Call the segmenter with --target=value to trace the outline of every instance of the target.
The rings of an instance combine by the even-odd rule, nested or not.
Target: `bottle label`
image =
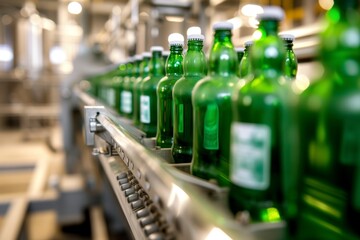
[[[178,131],[179,133],[183,133],[184,129],[184,111],[183,107],[184,108],[183,104],[179,104],[178,107],[178,112],[179,110],[178,115],[179,117],[178,122],[179,126],[178,124]]]
[[[111,107],[114,107],[115,105],[115,90],[111,88],[108,88],[108,95],[107,93],[108,98],[108,102]]]
[[[218,105],[216,104],[209,104],[207,107],[205,114],[204,121],[204,148],[210,150],[218,150],[219,148],[219,135],[218,131],[219,127],[219,112]]]
[[[131,113],[132,111],[132,93],[129,91],[122,91],[121,96],[121,111],[125,113]]]
[[[235,184],[242,187],[258,190],[264,190],[268,188],[270,184],[270,149],[271,133],[270,129],[267,125],[259,124],[233,123],[231,127],[231,170],[230,168],[231,181]]]
[[[150,98],[149,96],[141,95],[140,100],[140,121],[143,123],[150,123]]]

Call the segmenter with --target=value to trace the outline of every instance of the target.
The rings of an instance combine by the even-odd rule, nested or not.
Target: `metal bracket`
[[[85,135],[85,141],[87,146],[94,146],[95,142],[94,140],[94,136],[95,132],[103,130],[103,128],[101,124],[96,120],[97,115],[106,111],[104,106],[85,106],[84,109],[84,115]]]

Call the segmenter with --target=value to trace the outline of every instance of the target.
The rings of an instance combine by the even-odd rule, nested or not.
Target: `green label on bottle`
[[[121,94],[121,111],[125,113],[131,113],[132,111],[132,93],[129,91],[122,91]]]
[[[218,150],[219,148],[219,132],[218,134],[219,126],[219,112],[218,105],[216,104],[209,104],[207,107],[204,119],[204,148],[210,150]]]
[[[150,98],[149,96],[141,95],[140,100],[140,121],[143,123],[150,123],[150,104]]]
[[[268,188],[270,184],[270,149],[271,133],[270,129],[267,125],[259,124],[233,123],[231,129],[231,166],[230,173],[232,182],[239,186],[251,189],[260,190],[264,190]]]
[[[178,109],[179,107],[178,117],[179,115],[178,124],[179,124],[178,127],[178,131],[179,133],[183,133],[184,129],[184,111],[183,107],[184,108],[183,104],[179,104]]]
[[[115,105],[115,90],[111,88],[108,89],[107,98],[108,102],[110,106],[114,107]]]

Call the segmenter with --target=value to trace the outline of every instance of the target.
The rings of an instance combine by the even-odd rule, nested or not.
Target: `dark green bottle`
[[[252,74],[251,60],[250,59],[249,53],[251,48],[253,44],[253,41],[251,40],[247,41],[246,41],[244,45],[245,46],[244,53],[244,54],[239,65],[239,74],[241,78],[245,78],[246,77],[250,74]]]
[[[237,75],[240,79],[241,76],[240,71],[240,64],[242,59],[244,55],[244,48],[240,47],[236,48],[235,47],[236,54],[237,52],[238,66]]]
[[[134,125],[138,127],[140,126],[140,99],[141,91],[140,87],[142,82],[149,74],[149,62],[151,57],[151,53],[149,52],[144,52],[142,55],[142,60],[140,64],[140,75],[136,80],[134,84],[134,113],[133,117]]]
[[[133,73],[134,59],[132,56],[128,61],[126,65],[126,74],[123,79],[122,87],[122,91],[120,93],[120,99],[121,97],[120,104],[121,102],[120,109],[120,114],[127,118],[131,118],[132,114],[132,81]]]
[[[291,129],[287,127],[291,120],[291,113],[288,105],[293,100],[288,83],[283,76],[283,72],[285,57],[285,50],[283,42],[278,36],[279,23],[285,14],[280,7],[270,6],[264,8],[264,13],[257,15],[260,22],[256,35],[260,38],[255,40],[250,52],[250,56],[253,74],[253,78],[243,86],[239,85],[234,93],[233,104],[234,118],[231,129],[231,151],[230,174],[231,178],[230,197],[230,208],[235,214],[239,211],[249,211],[252,222],[270,222],[284,220],[285,204],[296,205],[296,200],[292,199],[292,204],[287,202],[286,195],[292,191],[296,191],[296,177],[293,173],[297,171],[295,159],[288,159],[285,153],[288,146],[283,143],[292,141]]]
[[[301,95],[299,109],[300,155],[303,165],[303,172],[301,176],[302,183],[298,221],[298,234],[297,239],[314,239],[351,240],[360,239],[360,120],[360,35],[359,4],[357,0],[351,0],[345,1],[335,0],[334,5],[327,13],[325,31],[321,34],[319,57],[324,69],[322,77],[313,82]]]
[[[165,73],[164,62],[162,57],[162,53],[163,49],[161,46],[154,46],[151,48],[152,56],[150,63],[150,71],[149,76],[145,78],[141,84],[140,105],[140,129],[145,132],[148,138],[156,136],[157,124],[157,99],[156,92],[158,83],[160,79],[164,77]]]
[[[113,86],[116,90],[115,100],[116,102],[116,110],[120,115],[121,113],[120,109],[121,105],[121,94],[123,87],[123,82],[126,75],[126,63],[123,63],[119,65],[119,69],[114,79]]]
[[[168,40],[170,48],[170,53],[167,59],[166,64],[166,76],[161,79],[158,84],[157,89],[157,111],[158,115],[157,120],[157,124],[156,145],[162,148],[171,148],[173,141],[173,97],[172,95],[173,87],[177,80],[183,76],[183,51],[184,39],[183,35],[178,33],[174,33],[169,35]]]
[[[298,67],[298,63],[297,58],[293,49],[293,43],[295,38],[294,35],[290,34],[284,34],[280,35],[281,38],[284,42],[286,51],[285,56],[285,61],[284,74],[285,78],[289,80],[293,80],[296,78]]]
[[[192,90],[198,81],[206,76],[207,72],[207,67],[206,58],[203,49],[204,36],[199,34],[187,35],[188,47],[184,60],[184,76],[176,82],[173,89],[174,123],[173,130],[174,134],[173,136],[172,155],[175,163],[190,163],[192,158],[193,136],[193,109],[191,99]]]
[[[237,63],[237,56],[231,39],[232,35],[232,24],[228,22],[220,22],[213,25],[214,32],[214,40],[212,48],[210,52],[209,67],[209,76],[202,79],[194,87],[192,95],[193,113],[194,115],[193,156],[191,168],[192,174],[204,179],[215,179],[221,186],[225,186],[229,184],[229,156],[228,149],[230,137],[230,126],[232,118],[231,101],[231,94],[235,85],[239,79],[236,77]]]

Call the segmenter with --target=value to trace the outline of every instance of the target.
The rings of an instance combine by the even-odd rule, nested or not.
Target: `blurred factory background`
[[[228,20],[234,24],[233,41],[235,46],[242,46],[245,40],[250,37],[257,25],[255,16],[260,5],[277,5],[284,8],[286,15],[280,30],[293,33],[296,38],[294,48],[299,56],[299,76],[305,76],[305,84],[314,72],[308,70],[307,63],[315,57],[314,47],[320,27],[319,20],[332,5],[332,0],[136,0],[0,0],[0,177],[0,239],[10,239],[18,232],[26,232],[28,239],[83,239],[96,238],[95,233],[101,234],[101,230],[96,230],[102,223],[86,222],[87,217],[79,218],[77,211],[82,210],[88,200],[77,191],[87,184],[93,184],[90,179],[83,180],[76,175],[94,171],[86,161],[76,170],[66,165],[67,157],[64,153],[63,132],[60,123],[62,113],[61,100],[69,97],[72,83],[88,75],[101,71],[107,67],[125,61],[127,57],[147,51],[154,45],[160,45],[168,49],[167,36],[175,31],[185,34],[188,27],[197,25],[201,27],[206,38],[205,49],[207,53],[212,41],[212,24],[218,21]],[[51,200],[59,188],[64,189],[62,197],[74,202],[72,208],[67,210],[59,206],[54,207],[62,214],[42,213],[27,214],[31,206],[35,213],[41,204],[37,201],[29,207],[28,203],[39,197],[45,197],[49,199],[44,208],[53,209],[55,203]],[[87,214],[95,217],[102,209],[90,209]],[[113,226],[113,229],[123,229],[123,226]],[[128,239],[124,233],[121,239]]]

